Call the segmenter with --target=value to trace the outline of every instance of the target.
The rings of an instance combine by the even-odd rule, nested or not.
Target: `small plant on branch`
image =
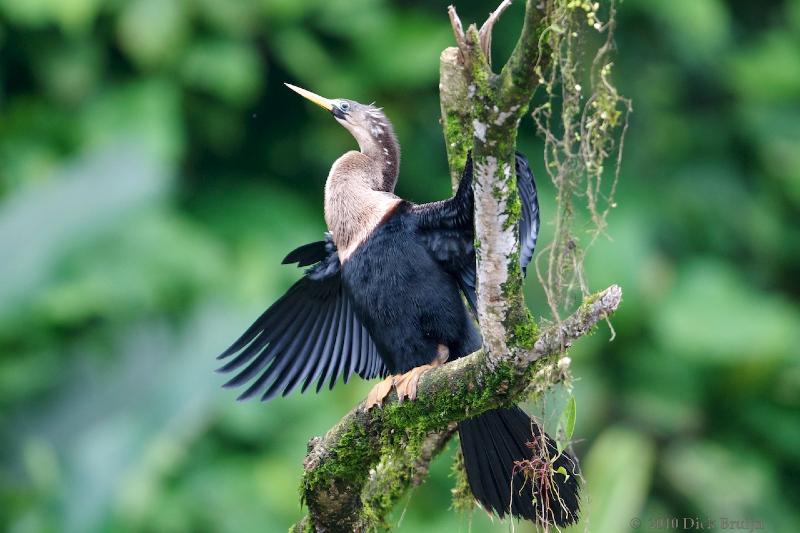
[[[610,80],[615,5],[571,0],[527,0],[520,36],[510,57],[496,74],[490,62],[493,26],[512,2],[503,0],[481,27],[463,25],[454,7],[447,9],[457,45],[441,53],[440,100],[449,167],[454,184],[463,173],[472,189],[459,187],[455,198],[435,205],[439,217],[443,206],[470,206],[454,220],[468,219],[469,248],[474,269],[460,286],[478,318],[482,340],[445,364],[424,365],[385,381],[326,434],[309,442],[300,494],[309,514],[294,527],[299,531],[361,531],[390,527],[387,516],[405,493],[425,480],[430,462],[458,431],[466,443],[465,426],[490,413],[522,413],[511,406],[530,398],[537,399],[554,383],[570,381],[569,358],[562,356],[567,348],[617,309],[623,293],[615,284],[590,296],[582,265],[584,249],[606,229],[606,218],[614,203],[618,166],[630,103],[619,95]],[[508,513],[529,518],[545,529],[577,519],[579,470],[568,451],[575,423],[575,403],[572,397],[563,413],[557,440],[546,436],[537,423],[531,422],[529,438],[519,440],[522,450],[508,468]],[[524,300],[523,280],[538,234],[538,203],[519,181],[527,168],[516,153],[517,130],[522,119],[531,115],[545,142],[544,162],[557,191],[553,241],[545,248],[546,271],[537,266],[554,322],[535,321]],[[399,156],[390,125],[379,109],[345,100],[331,100],[293,86],[289,87],[329,111],[357,138],[363,154],[372,154],[384,165],[368,199],[376,201],[367,215],[396,201],[379,193],[393,190]],[[357,247],[350,246],[352,235],[330,215],[326,202],[326,219],[333,232],[332,242],[307,244],[286,259],[313,267],[307,273],[312,281],[327,280],[328,294],[338,294],[335,275]],[[286,372],[279,366],[274,384],[259,378],[245,395],[267,388],[263,398],[289,390],[305,379],[304,390],[316,376],[311,359]],[[485,503],[457,462],[454,508],[469,508],[470,492]],[[587,66],[581,60],[588,31],[605,39]],[[360,375],[375,376],[381,361],[364,357]],[[236,386],[259,370],[248,367],[230,382]],[[347,121],[363,108],[366,129]],[[568,316],[561,316],[579,293],[584,302]],[[585,210],[590,220],[580,229],[576,214]],[[531,102],[537,92],[545,96],[529,114]],[[609,180],[606,161],[613,156],[615,161]],[[527,516],[522,507],[535,505],[535,516]],[[344,155],[356,163],[371,164],[367,159]],[[315,322],[322,325],[332,322],[330,315]],[[445,345],[436,358],[448,358]],[[505,510],[492,503],[493,510],[502,516]],[[470,457],[462,445],[462,462]],[[273,320],[267,310],[262,322]]]

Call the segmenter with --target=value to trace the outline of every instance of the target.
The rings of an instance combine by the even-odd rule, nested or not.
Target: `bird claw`
[[[368,394],[366,402],[366,409],[369,410],[376,406],[380,406],[391,390],[397,377],[398,376],[389,376],[375,385]]]
[[[368,394],[366,402],[366,409],[369,410],[376,406],[382,405],[383,401],[391,391],[393,386],[396,390],[399,402],[401,403],[406,399],[412,400],[416,399],[418,382],[420,378],[424,373],[445,363],[449,357],[449,350],[447,346],[439,344],[437,348],[437,355],[432,364],[428,364],[416,367],[401,375],[393,375],[386,378],[375,385]]]
[[[421,376],[426,372],[435,367],[429,364],[417,367],[402,375],[396,380],[395,385],[399,401],[402,403],[405,398],[412,400],[416,399],[418,382]]]

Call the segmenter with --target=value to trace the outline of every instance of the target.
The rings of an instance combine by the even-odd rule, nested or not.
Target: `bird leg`
[[[400,403],[406,398],[413,400],[416,398],[418,381],[424,373],[445,363],[449,356],[449,348],[445,345],[439,344],[437,348],[437,355],[432,363],[417,367],[402,375],[395,381],[395,386]]]

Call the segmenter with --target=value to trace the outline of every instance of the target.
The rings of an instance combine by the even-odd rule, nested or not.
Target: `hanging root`
[[[630,101],[619,94],[611,78],[613,63],[610,56],[614,49],[613,33],[615,28],[616,0],[604,3],[602,13],[600,3],[586,0],[566,2],[552,0],[545,2],[545,17],[548,28],[543,34],[539,47],[544,59],[536,69],[540,87],[544,88],[546,101],[533,109],[532,116],[545,143],[545,167],[556,189],[556,213],[553,221],[554,239],[537,258],[536,267],[538,277],[545,291],[553,317],[559,321],[560,314],[576,297],[588,295],[588,285],[583,268],[584,251],[606,230],[609,211],[616,207],[615,196],[625,135],[632,106]],[[590,65],[582,65],[583,39],[587,32],[596,32],[605,35],[604,44],[598,49]],[[579,227],[574,215],[584,209],[589,213],[590,223]],[[588,88],[582,73],[589,70]],[[606,165],[610,158],[611,168]]]

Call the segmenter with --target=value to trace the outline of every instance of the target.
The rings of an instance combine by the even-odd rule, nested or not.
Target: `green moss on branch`
[[[454,9],[449,9],[460,50],[448,49],[442,55],[442,121],[452,179],[457,181],[471,146],[475,165],[476,219],[476,248],[478,252],[478,293],[480,317],[486,349],[445,365],[421,376],[416,401],[400,403],[393,392],[382,409],[365,410],[363,403],[343,418],[324,438],[315,441],[306,458],[302,490],[310,515],[296,526],[301,530],[332,531],[362,531],[387,526],[386,519],[398,498],[424,474],[431,457],[441,449],[455,423],[488,410],[519,401],[529,394],[534,377],[547,380],[538,373],[558,354],[618,307],[622,291],[614,285],[586,302],[572,316],[554,326],[539,329],[525,306],[516,233],[521,211],[513,169],[518,122],[527,109],[538,77],[534,75],[539,36],[542,30],[541,17],[534,0],[527,0],[523,30],[513,54],[498,76],[492,72],[477,29],[473,24],[464,33]],[[438,447],[429,448],[432,438],[445,434]],[[481,265],[490,265],[482,275]]]
[[[392,392],[382,409],[365,410],[363,404],[352,411],[323,438],[314,442],[306,459],[302,491],[311,516],[297,526],[310,523],[314,529],[360,531],[380,526],[396,501],[412,485],[413,471],[409,469],[410,459],[419,456],[432,432],[451,429],[453,424],[491,409],[519,401],[526,395],[532,378],[552,356],[562,353],[565,347],[615,310],[621,298],[620,287],[613,286],[594,297],[559,325],[543,328],[537,336],[530,324],[517,330],[519,349],[502,357],[496,365],[489,366],[484,352],[478,352],[428,372],[420,378],[417,400],[401,402]],[[523,345],[530,345],[533,338],[537,339],[531,349],[523,350]]]

